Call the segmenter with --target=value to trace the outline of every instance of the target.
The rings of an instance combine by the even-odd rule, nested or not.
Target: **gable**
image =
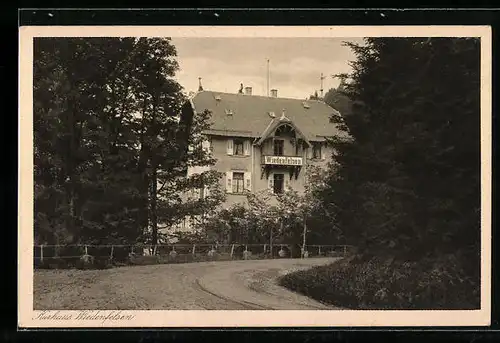
[[[292,121],[285,117],[278,120],[274,118],[267,127],[262,133],[260,138],[256,144],[259,145],[263,143],[266,139],[274,135],[277,130],[284,125],[290,126],[295,131],[297,136],[305,142],[307,146],[310,146],[311,144],[305,135],[301,131]]]

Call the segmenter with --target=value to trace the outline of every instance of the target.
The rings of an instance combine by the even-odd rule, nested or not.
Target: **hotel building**
[[[192,116],[207,110],[211,111],[211,127],[203,133],[206,137],[205,147],[210,150],[217,161],[215,165],[208,167],[193,167],[188,170],[188,174],[199,173],[211,168],[223,173],[224,177],[220,184],[226,192],[227,198],[223,206],[228,207],[234,204],[246,202],[245,192],[258,192],[266,189],[275,194],[281,193],[289,189],[294,189],[300,193],[304,191],[307,167],[313,165],[325,167],[332,155],[331,149],[326,143],[328,137],[345,135],[330,119],[337,111],[322,101],[280,98],[274,88],[269,96],[253,96],[251,87],[246,87],[241,93],[226,93],[211,91],[199,91],[190,99],[189,106]],[[187,229],[189,223],[185,222],[179,226],[183,229]]]

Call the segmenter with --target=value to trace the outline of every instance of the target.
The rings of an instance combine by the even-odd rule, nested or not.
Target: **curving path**
[[[314,266],[334,262],[336,258],[312,258],[310,259],[288,259],[212,262],[125,267],[99,271],[59,270],[36,270],[34,278],[34,306],[36,310],[90,309],[113,310],[199,310],[203,309],[214,310],[237,310],[258,309],[281,310],[320,309],[335,309],[276,285],[276,278],[285,273]]]

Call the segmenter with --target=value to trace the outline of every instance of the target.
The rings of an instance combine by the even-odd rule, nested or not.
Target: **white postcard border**
[[[491,126],[492,116],[491,63],[492,59],[491,30],[489,26],[252,26],[40,26],[22,26],[19,31],[19,94],[20,104],[19,113],[18,252],[18,326],[25,328],[45,327],[49,328],[84,327],[290,327],[302,326],[351,327],[370,326],[483,326],[491,324],[491,160],[492,155]],[[34,311],[33,306],[33,139],[33,37],[115,37],[292,37],[390,37],[481,37],[481,223],[482,227],[481,260],[481,309],[472,311],[418,311],[414,310],[382,311],[341,310],[333,311],[198,311],[193,310],[175,311],[90,311],[87,318],[93,315],[95,319],[80,319],[82,311]]]

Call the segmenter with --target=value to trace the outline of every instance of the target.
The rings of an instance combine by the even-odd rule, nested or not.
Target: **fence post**
[[[153,251],[153,255],[156,256],[157,250],[157,245],[154,245]]]
[[[86,244],[85,247],[85,255],[88,255],[88,248]]]
[[[318,256],[321,256],[321,246],[318,246]]]
[[[267,250],[267,244],[264,244],[263,249],[263,253],[265,254]]]
[[[43,245],[44,244],[40,245],[40,260],[43,264],[44,255],[43,254]]]
[[[114,249],[114,245],[112,245],[111,248],[110,256],[110,260],[114,259],[113,258]]]
[[[196,244],[193,244],[192,253],[193,256],[195,256],[195,252]]]
[[[233,258],[234,249],[235,245],[233,244],[232,244],[230,253],[230,257]]]
[[[345,258],[346,254],[346,245],[344,245],[343,250],[343,255]]]

